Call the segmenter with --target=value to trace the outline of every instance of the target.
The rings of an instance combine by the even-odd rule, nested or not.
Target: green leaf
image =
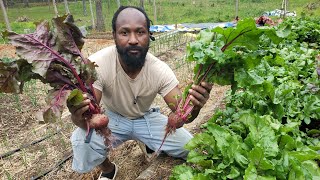
[[[240,172],[238,170],[235,166],[231,166],[231,169],[228,175],[227,176],[228,179],[234,179],[240,176]]]
[[[313,179],[320,179],[320,169],[318,164],[314,161],[309,160],[307,161],[302,162],[302,166],[304,173],[305,174],[309,174],[312,178]]]
[[[275,167],[274,166],[271,161],[270,161],[266,159],[262,148],[258,147],[256,147],[250,151],[248,156],[251,163],[254,163],[257,169],[266,170],[270,170],[268,169],[274,170]]]
[[[191,167],[184,165],[178,165],[180,166],[175,166],[170,177],[170,180],[190,180],[194,177],[193,175],[193,171]]]
[[[282,27],[277,30],[276,32],[277,36],[282,37],[280,38],[284,38],[288,36],[289,36],[289,35],[291,32],[291,26],[287,25],[287,26]]]
[[[67,101],[70,105],[74,106],[78,105],[84,100],[83,93],[82,91],[78,89],[74,89],[74,91],[73,89],[67,99]]]
[[[254,50],[258,48],[259,41],[259,37],[264,33],[268,36],[275,42],[279,42],[281,38],[277,37],[274,29],[269,29],[271,28],[265,29],[259,29],[257,28],[254,20],[252,19],[245,19],[238,22],[236,27],[224,29],[219,27],[212,30],[212,31],[223,35],[222,40],[224,41],[225,45],[222,49],[229,50],[233,48],[235,46],[244,46],[251,50]]]
[[[280,137],[280,139],[279,148],[288,150],[291,151],[289,150],[294,150],[296,147],[295,140],[290,136],[288,135],[284,135]]]
[[[249,127],[250,132],[248,136],[248,141],[251,141],[252,145],[262,147],[260,148],[264,149],[265,155],[267,157],[271,156],[275,156],[278,154],[279,150],[277,142],[277,138],[276,138],[274,130],[270,127],[269,122],[268,122],[266,117],[261,117],[261,118],[254,114],[249,111],[242,113],[239,119],[242,122],[248,127]]]
[[[308,150],[310,151],[293,151],[288,153],[288,155],[294,157],[298,160],[302,162],[302,161],[313,160],[317,159],[320,160],[320,154],[315,151],[314,151]]]
[[[198,40],[203,43],[206,44],[208,44],[213,41],[214,35],[214,33],[208,30],[202,30],[204,31],[200,31],[200,33],[198,35],[197,40]]]
[[[257,171],[253,163],[250,163],[248,167],[245,171],[244,178],[244,180],[250,180],[257,179],[258,175],[257,176]]]
[[[303,172],[300,163],[299,165],[296,163],[292,163],[292,167],[290,171],[288,176],[288,180],[305,180],[304,174]]]
[[[257,170],[253,164],[251,162],[248,167],[245,171],[244,180],[276,180],[276,177],[268,176],[262,176],[258,175]]]

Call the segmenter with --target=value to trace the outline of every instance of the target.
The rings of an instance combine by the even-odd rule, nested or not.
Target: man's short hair
[[[151,21],[144,10],[138,7],[132,6],[120,6],[116,12],[115,13],[112,19],[112,29],[114,33],[116,30],[116,23],[118,16],[122,10],[129,8],[132,8],[137,10],[141,12],[145,16],[147,25],[148,33],[150,29],[150,23]]]

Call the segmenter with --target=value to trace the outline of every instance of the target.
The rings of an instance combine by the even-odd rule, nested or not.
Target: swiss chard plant
[[[190,43],[187,47],[187,60],[195,62],[193,84],[199,85],[203,81],[211,83],[217,83],[221,85],[231,84],[233,90],[238,85],[234,79],[234,75],[237,70],[242,68],[249,69],[254,67],[259,62],[254,62],[243,58],[241,52],[237,49],[246,49],[246,51],[256,51],[259,47],[259,39],[264,36],[268,37],[271,42],[277,44],[288,34],[290,28],[285,28],[277,30],[270,28],[257,28],[253,19],[240,20],[236,27],[232,27],[224,29],[219,27],[213,29],[201,31],[195,41]],[[176,122],[187,122],[188,118],[190,117],[194,107],[189,94],[189,90],[192,84],[191,84],[185,88],[182,97],[175,112],[170,114],[164,139],[176,129],[175,124],[179,124]]]
[[[232,77],[231,81],[220,81],[218,77],[213,77],[218,84],[231,84],[232,88],[227,97],[225,109],[216,111],[212,118],[204,126],[204,132],[196,135],[185,147],[190,151],[188,156],[187,163],[174,168],[171,179],[276,179],[316,179],[320,177],[319,161],[320,157],[320,98],[320,85],[318,69],[319,65],[319,51],[313,43],[306,40],[302,42],[291,38],[299,37],[308,32],[292,31],[279,44],[273,43],[266,37],[260,38],[258,48],[254,51],[250,51],[246,48],[236,48],[240,64],[234,64]],[[280,25],[275,29],[286,29],[294,21],[292,29],[299,29],[296,25],[309,23],[306,19],[290,20]],[[196,52],[201,54],[201,49]],[[318,24],[310,22],[315,26]]]

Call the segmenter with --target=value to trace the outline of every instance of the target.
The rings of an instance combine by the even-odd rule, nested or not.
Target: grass
[[[154,17],[153,10],[153,4],[148,2],[150,0],[145,0],[145,9],[151,20],[156,24],[169,24],[215,22],[222,22],[231,21],[235,16],[235,0],[156,0],[157,8],[157,21]],[[54,11],[52,5],[48,6],[45,3],[41,4],[30,4],[31,7],[23,9],[22,4],[17,4],[13,7],[8,8],[7,12],[8,14],[9,20],[12,24],[12,29],[20,33],[25,28],[23,23],[19,28],[19,25],[14,25],[14,22],[21,17],[26,17],[31,21],[36,22],[45,19],[49,20],[54,16]],[[281,8],[281,4],[282,0],[273,1],[267,0],[241,0],[239,6],[239,18],[252,17],[259,17],[263,12]],[[320,16],[320,3],[316,0],[290,0],[288,10],[291,11],[296,11],[299,15],[303,12],[310,16]],[[91,21],[89,1],[86,2],[87,16],[83,16],[82,1],[73,1],[68,3],[71,12],[74,16],[76,23],[80,26],[91,26]],[[107,1],[103,1],[104,17],[107,31],[111,31],[111,21],[113,14],[117,8],[115,1],[110,1],[110,5],[108,9]],[[123,5],[130,5],[139,6],[139,0],[129,0],[127,1],[122,1]],[[64,4],[62,3],[58,3],[58,10],[61,15],[65,13]],[[1,12],[0,17],[0,22],[4,22],[3,16]],[[4,30],[5,24],[0,25],[0,30]],[[313,3],[314,9],[306,7]],[[95,7],[93,3],[94,12],[95,11]]]

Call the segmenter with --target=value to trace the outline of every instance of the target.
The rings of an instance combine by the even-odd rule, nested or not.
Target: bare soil
[[[10,94],[0,94],[0,156],[8,152],[24,146],[21,150],[7,157],[0,158],[0,175],[1,179],[28,179],[37,178],[46,171],[54,167],[52,171],[41,178],[44,179],[96,179],[99,173],[98,167],[89,173],[81,174],[74,172],[71,168],[71,158],[67,159],[65,163],[56,167],[54,166],[72,153],[70,140],[69,139],[75,127],[70,121],[69,113],[66,111],[61,120],[53,124],[44,124],[36,120],[35,113],[45,107],[45,97],[49,87],[36,80],[27,84],[23,94],[16,95]],[[154,172],[149,179],[168,179],[171,173],[172,167],[185,161],[166,156],[159,157],[153,162],[149,163],[145,161],[144,156],[142,152],[135,141],[128,141],[112,151],[110,158],[112,161],[116,162],[119,167],[117,180],[128,180],[135,179],[146,169],[153,163],[155,167]],[[202,109],[199,116],[191,123],[184,126],[192,133],[195,134],[201,132],[200,125],[206,122],[213,114],[215,109],[224,107],[223,101],[225,92],[230,88],[225,86],[214,86],[212,91],[210,99]],[[174,71],[180,82],[180,87],[182,90],[192,77],[192,65],[185,64],[183,60],[185,53],[185,47],[179,47],[168,52],[158,57],[167,63]],[[106,39],[96,39],[86,39],[82,52],[86,56],[114,43],[110,38]],[[15,48],[9,45],[0,45],[0,57],[15,57]],[[170,112],[160,96],[155,99],[155,104],[159,106],[164,114],[168,114]],[[27,146],[30,143],[55,133],[56,134],[35,145]]]

